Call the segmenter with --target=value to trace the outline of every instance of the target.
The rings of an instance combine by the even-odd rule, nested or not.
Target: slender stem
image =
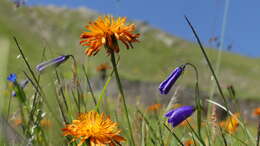
[[[8,120],[9,118],[11,107],[12,97],[13,99],[12,94],[12,90],[9,97],[8,107],[7,118]]]
[[[165,124],[164,125],[171,134],[173,135],[180,145],[184,146],[184,145],[174,132]]]
[[[225,104],[225,105],[227,108],[228,110],[228,106],[227,101],[222,90],[218,79],[213,68],[211,63],[205,50],[195,30],[188,18],[185,15],[185,18],[188,24],[192,30],[193,33],[199,45],[203,55],[204,55],[204,59],[205,58],[211,72],[217,85],[218,89],[219,92]]]
[[[82,65],[82,68],[85,76],[87,80],[87,85],[88,83],[89,90],[91,94],[91,96],[96,107],[97,105],[97,101],[96,101],[94,93],[91,86],[87,72],[84,65]]]
[[[24,54],[16,38],[17,37],[13,37],[14,40],[19,51],[20,52],[23,59],[33,78],[37,86],[35,86],[37,91],[38,91],[38,92],[42,97],[43,101],[46,105],[48,109],[51,113],[52,115],[53,113],[53,118],[54,116],[56,120],[60,123],[58,119],[55,117],[54,112],[50,107],[51,107],[48,102],[46,98],[46,96],[41,87],[38,80],[37,79],[31,67]],[[27,77],[28,79],[29,77],[29,75],[28,75],[24,72]],[[32,81],[31,79],[31,83],[33,83]]]
[[[222,128],[219,126],[218,127],[221,133],[221,136],[223,140],[225,146],[227,146],[227,141],[223,132]]]
[[[106,88],[107,90],[108,85],[110,82],[112,78],[113,71],[112,71],[105,84],[102,90],[97,103],[96,108],[99,113],[99,108],[102,101],[103,97],[105,94]]]
[[[191,63],[187,63],[184,65],[188,65],[190,66],[194,69],[196,77],[195,90],[195,98],[197,113],[197,121],[198,131],[200,138],[202,138],[201,133],[201,113],[202,109],[200,96],[199,89],[199,75],[197,67],[193,64]]]
[[[206,145],[202,138],[198,135],[197,134],[188,121],[187,119],[187,121],[188,125],[191,130],[195,135],[203,146],[207,146]]]
[[[155,139],[159,139],[156,134],[155,130],[154,129],[151,125],[148,119],[147,120],[147,116],[146,118],[143,113],[138,109],[137,111],[142,117],[144,121],[148,126],[148,127],[151,131],[151,133]]]
[[[226,28],[227,20],[228,13],[230,0],[225,0],[225,6],[223,19],[222,24],[222,26],[220,40],[220,44],[218,48],[218,53],[216,67],[216,74],[218,74],[220,69],[222,54],[223,51],[221,50],[223,50],[224,40]],[[213,85],[211,90],[210,97],[211,99],[214,93],[215,87],[215,86],[216,85]]]
[[[127,107],[124,94],[123,89],[119,76],[116,63],[115,56],[113,51],[111,51],[111,61],[113,66],[113,70],[114,70],[117,83],[118,87],[119,90],[123,101],[123,105],[126,118],[127,118],[127,122],[130,133],[131,141],[132,139],[132,144],[135,145],[135,144],[134,140],[131,126],[129,116]]]
[[[62,86],[58,88],[60,89],[57,90],[58,94],[58,96],[61,95],[64,103],[65,105],[65,107],[67,111],[69,110],[68,106],[64,93]],[[57,70],[55,68],[55,72],[57,80],[59,85],[61,84],[61,81],[58,74]]]

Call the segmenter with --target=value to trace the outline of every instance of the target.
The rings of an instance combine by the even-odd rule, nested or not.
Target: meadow
[[[216,59],[217,50],[203,46],[200,41],[198,30],[188,17],[183,17],[191,34],[194,38],[194,42],[190,43],[151,27],[145,23],[129,20],[123,17],[106,16],[86,9],[70,10],[64,8],[46,7],[27,7],[15,8],[13,4],[4,0],[0,2],[0,46],[2,50],[1,64],[1,87],[2,95],[0,125],[1,132],[0,145],[88,145],[92,146],[115,145],[143,146],[156,145],[166,146],[175,145],[189,146],[194,145],[211,145],[215,146],[244,145],[250,146],[259,145],[260,127],[259,122],[260,108],[250,109],[248,114],[253,115],[255,121],[247,121],[241,108],[235,104],[240,100],[247,99],[255,99],[257,104],[258,92],[256,87],[258,83],[257,77],[260,72],[259,59],[253,59],[223,51],[221,60]],[[157,87],[152,94],[156,93],[152,104],[145,104],[135,99],[150,101],[148,97],[132,97],[124,91],[128,90],[123,80],[155,83]],[[189,93],[190,101],[179,103],[178,87],[182,85],[193,90]],[[217,63],[222,64],[219,72],[214,68]],[[159,102],[166,96],[171,97],[164,99],[166,103]],[[202,97],[202,93],[208,93],[207,98]],[[98,86],[95,80],[98,79]],[[214,92],[211,97],[210,92]]]

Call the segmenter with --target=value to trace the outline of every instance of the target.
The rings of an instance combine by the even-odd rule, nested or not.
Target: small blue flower
[[[7,79],[9,81],[13,83],[16,82],[17,77],[16,74],[13,73],[9,75]]]
[[[36,66],[36,70],[39,72],[41,72],[45,70],[46,68],[51,67],[56,67],[60,65],[60,64],[64,62],[70,57],[72,56],[70,55],[62,55],[64,56],[60,56],[54,59],[41,63],[40,64]]]
[[[168,123],[169,123],[173,126],[171,127],[176,127],[178,125],[183,121],[189,117],[194,113],[195,109],[193,106],[183,106],[178,108],[177,108],[169,111],[169,112],[165,114],[165,117],[169,118],[168,119]]]
[[[168,92],[169,92],[171,88],[177,80],[181,75],[185,68],[185,65],[181,65],[183,66],[178,67],[171,73],[169,77],[160,84],[159,89],[161,94],[168,94]]]

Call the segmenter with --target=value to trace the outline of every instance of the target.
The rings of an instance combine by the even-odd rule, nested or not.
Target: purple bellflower
[[[195,110],[195,107],[191,106],[184,106],[177,108],[169,111],[169,112],[165,114],[165,117],[169,118],[168,119],[168,123],[169,123],[173,126],[171,127],[176,127],[178,125],[183,121],[185,120],[193,114]]]
[[[62,55],[64,56],[60,56],[51,60],[47,61],[44,62],[37,65],[36,68],[37,71],[40,72],[44,71],[46,68],[51,67],[57,67],[64,62],[70,57],[72,56],[70,55]]]
[[[181,75],[185,68],[185,65],[181,65],[183,66],[178,67],[171,73],[169,77],[160,84],[159,89],[161,94],[168,94],[168,92],[169,92],[171,88],[177,80]]]

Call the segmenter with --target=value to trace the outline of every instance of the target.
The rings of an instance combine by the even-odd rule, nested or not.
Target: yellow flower
[[[161,104],[152,104],[154,105],[150,105],[147,109],[149,111],[156,111],[160,109],[161,108]]]
[[[238,127],[239,126],[238,117],[239,117],[239,113],[237,113],[235,114],[227,119],[227,120],[220,123],[220,126],[225,129],[228,133],[234,133]]]
[[[89,25],[85,26],[88,31],[89,32],[83,32],[80,36],[81,39],[84,39],[79,43],[90,48],[85,49],[85,53],[89,56],[96,55],[103,45],[105,45],[108,49],[107,50],[108,54],[114,52],[118,53],[119,51],[119,47],[117,41],[118,40],[120,40],[127,48],[133,48],[132,43],[138,41],[137,39],[139,36],[139,34],[132,34],[135,30],[136,26],[134,24],[126,25],[125,26],[126,18],[127,17],[120,18],[120,17],[116,20],[111,16],[105,16],[104,18],[100,17],[95,21],[94,22],[90,22]]]
[[[79,138],[80,142],[78,146],[82,145],[86,140],[89,140],[91,146],[95,146],[96,145],[100,146],[104,146],[107,144],[111,145],[109,146],[113,146],[116,144],[114,143],[119,143],[126,140],[123,137],[119,136],[120,130],[118,130],[117,123],[113,122],[109,117],[105,117],[104,113],[103,112],[100,116],[96,111],[92,111],[87,113],[81,114],[78,116],[77,120],[73,120],[71,124],[66,125],[66,127],[62,129],[63,131],[64,136],[70,135],[73,136],[72,142]]]

